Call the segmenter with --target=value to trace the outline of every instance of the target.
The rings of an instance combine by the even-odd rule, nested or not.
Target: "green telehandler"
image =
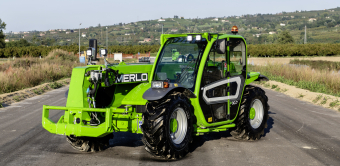
[[[268,99],[263,90],[249,84],[254,81],[265,81],[269,79],[257,72],[249,72],[247,65],[247,47],[245,39],[241,36],[234,34],[200,33],[191,33],[187,34],[162,34],[160,38],[161,46],[153,64],[126,64],[122,61],[118,64],[110,64],[105,60],[105,65],[96,65],[91,62],[91,57],[87,66],[77,67],[73,69],[65,107],[43,105],[42,126],[51,133],[66,136],[66,139],[74,149],[85,152],[103,150],[116,132],[129,132],[139,134],[143,134],[142,141],[145,145],[145,150],[155,156],[170,159],[178,159],[184,157],[188,152],[188,147],[194,136],[201,135],[212,132],[229,131],[234,138],[242,140],[256,140],[261,138],[267,125],[268,113],[269,108]],[[65,110],[64,114],[56,123],[49,118],[49,110]],[[182,60],[173,61],[174,49],[184,55]],[[94,56],[95,49],[91,48],[86,52],[89,56]],[[107,50],[100,50],[101,54],[106,57]]]

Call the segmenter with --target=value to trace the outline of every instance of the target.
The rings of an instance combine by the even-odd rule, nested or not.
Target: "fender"
[[[144,92],[143,97],[144,99],[149,101],[162,99],[165,96],[170,93],[174,91],[178,91],[184,93],[184,95],[188,97],[189,98],[196,98],[196,95],[188,89],[179,84],[171,83],[169,84],[169,88],[158,88],[160,89],[154,88],[150,88],[146,91]]]
[[[269,80],[266,76],[262,75],[259,75],[257,79],[253,81],[269,81]]]

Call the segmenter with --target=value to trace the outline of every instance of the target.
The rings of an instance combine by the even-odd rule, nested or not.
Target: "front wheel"
[[[193,130],[192,117],[193,108],[191,104],[189,99],[179,92],[175,92],[158,101],[149,102],[147,105],[147,111],[143,115],[144,122],[141,127],[143,132],[143,136],[142,140],[145,145],[145,149],[150,153],[155,156],[164,158],[169,159],[178,159],[184,157],[188,152],[188,148],[189,144],[192,140],[192,134]]]
[[[259,140],[264,133],[264,130],[267,126],[267,120],[269,117],[268,112],[269,108],[268,101],[268,97],[266,96],[264,91],[260,88],[252,86],[246,86],[245,89],[244,95],[242,99],[241,107],[239,111],[237,119],[235,121],[236,127],[232,129],[230,133],[233,137],[237,139],[252,140]]]

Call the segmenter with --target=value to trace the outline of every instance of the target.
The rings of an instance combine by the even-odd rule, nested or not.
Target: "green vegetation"
[[[323,71],[317,70],[313,71],[309,68],[294,67],[294,66],[278,64],[269,64],[266,66],[249,66],[250,71],[258,71],[262,74],[267,76],[271,80],[277,81],[300,88],[309,90],[313,92],[316,92],[328,94],[336,96],[340,96],[340,75],[333,75],[328,71]],[[266,88],[266,83],[265,86]]]
[[[12,99],[16,101],[17,102],[21,100],[21,96],[17,95],[12,98]]]
[[[0,49],[0,57],[6,57],[4,58],[13,57],[23,57],[28,56],[33,57],[37,57],[41,56],[44,57],[50,52],[53,50],[58,49],[64,50],[73,54],[74,54],[78,53],[79,49],[80,48],[76,45],[73,45],[69,46],[54,46],[50,47],[42,46],[38,46],[16,47],[9,47]],[[158,45],[132,45],[128,46],[109,46],[108,50],[110,54],[111,53],[115,53],[120,52],[126,54],[134,54],[141,53],[154,52],[152,53],[158,52],[158,50],[160,46]],[[86,50],[87,48],[86,46],[82,46],[80,50]]]
[[[280,92],[280,88],[278,87],[274,90]]]
[[[46,57],[42,59],[36,58],[19,58],[14,61],[10,61],[5,63],[0,66],[0,94],[4,93],[8,93],[12,92],[26,88],[33,87],[40,84],[47,82],[51,82],[67,77],[71,77],[72,68],[80,65],[77,58],[74,54],[70,54],[66,51],[58,50],[52,50]],[[61,85],[55,82],[50,85],[53,88],[57,88]],[[37,89],[37,91],[33,93],[40,93]],[[49,89],[46,86],[45,89]]]
[[[332,108],[336,106],[340,105],[338,100],[334,100],[336,101],[333,101],[328,105]]]
[[[6,29],[6,25],[4,21],[3,23],[1,19],[0,20],[0,48],[4,48],[5,46],[5,35],[3,34],[3,30]]]
[[[323,44],[271,44],[263,45],[265,44],[255,45],[248,45],[248,54],[252,57],[268,57],[268,56],[272,57],[279,56],[277,57],[288,56],[325,56],[336,55],[340,55],[340,44],[333,44],[325,43]]]
[[[323,105],[327,103],[327,100],[330,99],[326,96],[327,97],[324,97],[320,104]]]
[[[54,82],[48,85],[53,89],[56,89],[61,87],[64,85],[62,83]]]
[[[271,44],[263,45],[265,44],[255,45],[248,45],[248,54],[252,57],[272,57],[279,56],[277,57],[288,56],[323,56],[340,55],[340,44],[329,44],[324,44]],[[61,49],[74,54],[78,53],[79,49],[78,45],[73,45],[69,46],[54,46],[50,47],[40,46],[14,47],[0,48],[0,57],[21,57],[28,56],[34,57],[45,56],[51,51],[57,49]],[[158,52],[160,45],[130,45],[128,46],[109,46],[108,52],[113,53],[120,52],[126,54],[132,54],[152,52],[151,56],[155,56],[155,53]],[[82,45],[81,50],[86,50],[87,47],[83,46]],[[335,66],[339,66],[338,64],[334,64]],[[300,64],[305,62],[299,62]]]
[[[290,34],[289,31],[285,30],[278,35],[277,43],[278,42],[280,44],[285,44],[294,43],[294,39],[293,38]]]
[[[322,95],[318,95],[313,101],[315,103],[317,103],[322,97]]]
[[[278,87],[278,85],[272,85],[271,89],[274,89]]]
[[[298,94],[298,98],[302,98],[306,95],[304,95],[300,93]]]
[[[313,69],[322,70],[327,70],[331,71],[333,70],[337,71],[340,70],[340,62],[325,61],[319,60],[318,61],[314,60],[305,60],[293,59],[295,60],[290,60],[290,64],[295,64],[306,65]]]
[[[304,39],[305,31],[305,24],[307,27],[307,43],[340,43],[340,31],[339,27],[340,21],[340,7],[326,10],[283,12],[275,14],[247,14],[240,16],[231,16],[216,18],[214,17],[194,19],[164,18],[165,21],[151,20],[127,23],[121,23],[113,25],[103,26],[99,24],[96,26],[84,27],[80,29],[82,37],[79,44],[88,46],[88,40],[93,38],[98,39],[98,44],[102,46],[106,45],[106,34],[108,34],[108,45],[118,45],[159,44],[158,40],[162,32],[162,25],[165,34],[182,33],[186,33],[190,32],[197,33],[207,32],[216,33],[230,33],[231,28],[234,24],[239,27],[239,34],[247,38],[247,44],[254,44],[292,43],[302,44]],[[6,38],[12,41],[17,41],[24,37],[28,42],[38,46],[43,45],[47,46],[66,45],[71,45],[77,43],[79,34],[78,29],[57,29],[48,31],[30,31],[29,33],[15,34],[6,34]],[[282,40],[282,36],[285,36],[287,31],[292,37],[286,38],[287,40]],[[152,41],[144,42],[144,38],[148,38]]]

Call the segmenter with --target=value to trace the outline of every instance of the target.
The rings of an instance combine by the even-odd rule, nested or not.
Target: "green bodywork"
[[[142,97],[145,91],[151,88],[151,82],[154,77],[155,69],[155,64],[126,64],[122,61],[120,64],[108,66],[112,69],[119,70],[119,74],[148,73],[148,81],[132,82],[116,83],[111,86],[115,86],[114,93],[112,90],[113,99],[110,105],[105,108],[90,108],[87,99],[87,89],[90,85],[89,76],[84,76],[88,71],[99,70],[106,67],[103,65],[90,65],[83,67],[77,67],[73,69],[69,89],[66,107],[52,106],[43,105],[42,122],[42,126],[51,133],[55,134],[80,137],[102,137],[113,132],[128,132],[142,134],[140,127],[142,123],[142,113],[136,113],[137,106],[143,106],[148,102]],[[236,118],[230,120],[210,123],[206,121],[200,106],[198,97],[194,98],[190,98],[192,104],[194,108],[194,114],[198,122],[194,126],[194,134],[199,135],[209,132],[214,132],[225,131],[229,128],[236,126],[233,122]],[[155,60],[156,65],[160,53],[164,45],[169,38],[176,37],[185,37],[189,34],[165,34],[160,37],[161,46]],[[84,124],[82,120],[90,121],[90,112],[96,112],[101,123],[97,126],[92,126],[88,124]],[[217,35],[213,34],[210,41],[207,39],[207,45],[203,54],[202,61],[206,59],[213,44],[217,39]],[[49,111],[54,110],[64,110],[65,112],[56,123],[49,118]],[[247,72],[248,77],[245,80],[244,86],[249,84],[258,78],[261,73],[255,72]],[[200,62],[196,80],[201,80],[205,63]],[[219,39],[240,38],[244,37],[236,35],[220,34]],[[201,81],[196,81],[193,94],[199,96]],[[172,131],[177,127],[177,120],[171,123]],[[202,33],[202,38],[208,39],[208,33]],[[235,65],[230,65],[229,71],[234,71]],[[179,54],[176,50],[173,53],[174,55]],[[101,87],[105,87],[105,83],[101,83]],[[217,63],[212,65],[222,65]],[[80,123],[76,121],[80,119]],[[240,101],[238,105],[240,108]]]

